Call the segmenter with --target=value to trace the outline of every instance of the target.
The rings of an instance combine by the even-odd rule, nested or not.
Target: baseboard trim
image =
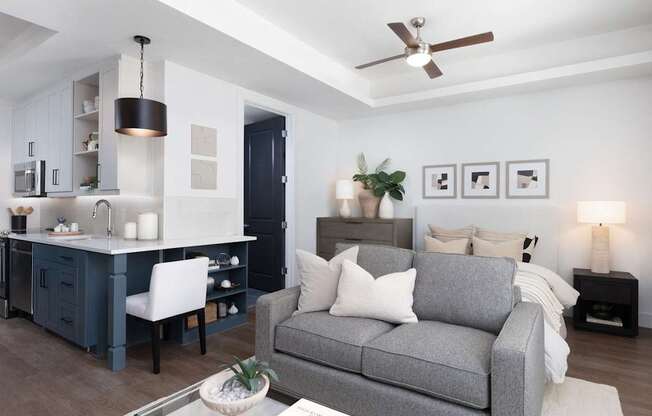
[[[639,312],[639,327],[652,328],[652,313]]]

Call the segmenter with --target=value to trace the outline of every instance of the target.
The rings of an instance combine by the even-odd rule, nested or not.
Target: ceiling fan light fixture
[[[406,61],[410,66],[415,67],[423,67],[431,61],[430,47],[426,42],[421,42],[418,47],[414,48],[406,47]]]

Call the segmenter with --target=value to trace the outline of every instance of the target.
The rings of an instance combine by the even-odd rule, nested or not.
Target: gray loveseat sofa
[[[256,331],[256,357],[271,363],[281,380],[273,385],[274,390],[299,398],[304,397],[355,416],[378,415],[472,415],[533,416],[541,413],[544,382],[543,316],[539,305],[514,301],[513,283],[516,265],[513,260],[433,253],[418,253],[393,247],[360,245],[358,263],[376,277],[414,267],[417,271],[413,309],[419,319],[418,323],[397,326],[377,320],[331,316],[327,311],[292,315],[297,308],[300,289],[295,287],[259,297],[257,304]],[[349,246],[338,244],[338,252]]]

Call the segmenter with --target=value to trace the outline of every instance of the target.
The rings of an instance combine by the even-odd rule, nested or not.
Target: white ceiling
[[[30,52],[35,47],[53,35],[54,32],[29,22],[0,12],[0,67],[8,64],[19,57]]]
[[[426,17],[426,25],[422,30],[422,38],[431,44],[493,30],[495,42],[436,53],[434,59],[444,73],[442,77],[432,80],[426,77],[422,69],[409,67],[402,59],[357,71],[371,82],[371,95],[375,98],[502,76],[652,49],[652,31],[649,27],[635,34],[626,29],[652,24],[652,0],[551,0],[547,1],[535,0],[413,0],[406,2],[391,0],[362,0],[337,2],[337,8],[332,0],[236,0],[264,18],[285,29],[333,59],[352,69],[357,65],[402,53],[404,46],[400,39],[385,25],[390,22],[403,22],[411,29],[409,21],[414,16]]]
[[[146,60],[166,59],[287,102],[335,118],[359,117],[379,112],[396,111],[520,91],[652,73],[652,0],[492,0],[413,0],[406,2],[383,0],[330,1],[324,0],[122,0],[2,0],[0,11],[48,29],[49,38],[8,62],[0,60],[0,79],[13,81],[0,83],[0,99],[18,100],[86,65],[120,53],[136,55],[136,47],[130,39],[136,32],[148,35],[155,41],[146,51]],[[434,58],[445,74],[434,80],[427,78],[422,70],[409,67],[401,60],[360,71],[353,69],[355,65],[402,52],[402,43],[386,26],[387,21],[407,21],[417,15],[425,16],[428,22],[423,32],[423,38],[433,43],[490,30],[496,35],[493,43],[438,53]],[[21,30],[22,24],[5,25],[0,19],[0,55],[2,40]]]

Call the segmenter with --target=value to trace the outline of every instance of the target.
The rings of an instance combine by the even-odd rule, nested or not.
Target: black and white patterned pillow
[[[536,245],[538,244],[539,238],[537,235],[528,234],[525,238],[523,248],[522,258],[522,262],[527,263],[531,261]]]

